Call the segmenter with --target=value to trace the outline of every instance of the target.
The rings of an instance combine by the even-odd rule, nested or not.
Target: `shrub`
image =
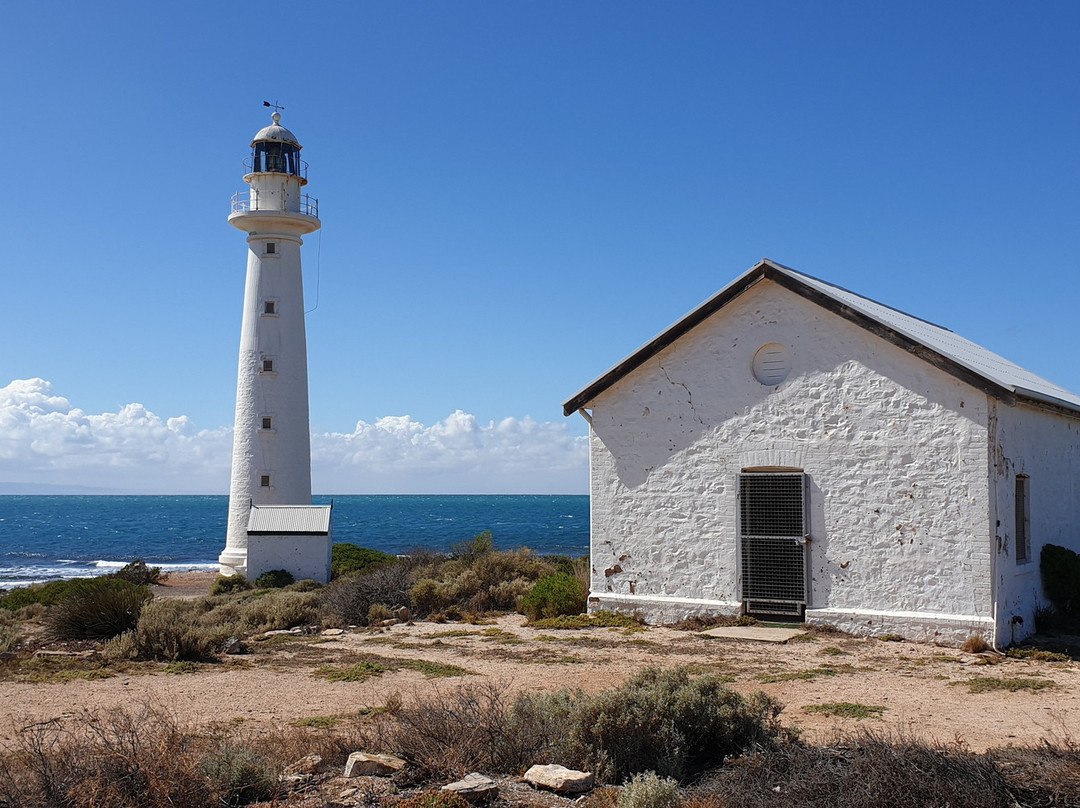
[[[276,796],[278,782],[277,773],[267,757],[249,746],[226,741],[203,759],[201,767],[217,797],[219,804],[227,806],[242,806],[255,802],[268,800]]]
[[[681,780],[720,764],[726,756],[739,754],[755,747],[771,745],[784,734],[777,721],[781,706],[761,692],[746,698],[724,686],[719,678],[710,674],[692,680],[685,668],[664,669],[648,668],[631,677],[621,688],[590,697],[575,697],[560,722],[564,725],[553,744],[553,752],[573,768],[590,769],[611,783],[651,769],[661,776]]]
[[[45,618],[46,627],[54,637],[69,639],[107,639],[134,628],[137,623],[144,604],[152,597],[146,586],[139,586],[120,578],[101,577],[74,581],[67,589],[64,598],[52,607]]]
[[[416,612],[421,615],[429,615],[448,606],[449,602],[439,581],[431,578],[425,578],[416,582],[409,591],[409,598]]]
[[[69,588],[77,581],[84,581],[92,579],[81,579],[59,580],[43,584],[33,584],[29,586],[14,589],[0,598],[0,607],[12,612],[33,605],[51,606],[60,601],[66,594]]]
[[[406,565],[397,560],[373,566],[364,571],[336,580],[320,591],[320,608],[326,615],[335,617],[347,624],[364,625],[369,611],[373,604],[379,603],[392,606],[405,605],[409,602],[410,574]]]
[[[1080,609],[1080,557],[1074,551],[1057,545],[1047,544],[1042,549],[1040,557],[1040,572],[1044,590],[1048,599],[1056,610],[1063,613],[1070,613]]]
[[[494,551],[495,547],[493,535],[490,531],[484,531],[471,539],[464,540],[455,544],[450,548],[452,557],[463,560],[467,563],[471,563],[480,557]]]
[[[373,604],[368,611],[366,622],[370,626],[392,618],[393,614],[389,608],[383,604]]]
[[[135,638],[135,630],[128,630],[110,639],[103,644],[101,651],[103,658],[109,663],[113,663],[135,659],[138,655],[138,650]]]
[[[576,615],[584,612],[587,601],[587,591],[579,579],[566,573],[557,573],[539,580],[521,602],[521,610],[531,620],[556,617],[563,615]]]
[[[253,583],[254,588],[260,589],[277,588],[283,588],[295,583],[295,578],[291,573],[283,569],[278,569],[265,572],[257,578]]]
[[[344,543],[333,543],[331,550],[331,575],[332,579],[364,571],[376,565],[395,561],[397,557],[375,550],[361,547],[356,544]]]
[[[252,588],[251,584],[245,576],[237,574],[230,576],[222,576],[217,578],[211,587],[210,594],[214,596],[226,594],[234,592],[249,590]]]
[[[260,632],[285,629],[318,623],[318,605],[320,598],[319,593],[292,592],[279,590],[265,593],[242,602],[235,613],[237,618],[250,632]],[[208,618],[225,621],[226,614],[233,611],[232,604],[223,604],[224,608],[215,608]]]
[[[616,804],[617,808],[681,808],[682,801],[677,782],[673,779],[660,777],[654,772],[648,771],[635,775],[625,786],[618,796]]]
[[[470,804],[461,794],[440,790],[425,791],[407,798],[396,804],[398,808],[470,808]]]
[[[226,639],[239,633],[237,626],[226,623],[209,625],[201,618],[209,612],[210,607],[207,601],[170,600],[154,600],[144,608],[135,630],[134,643],[139,658],[172,661],[182,660],[197,661],[212,658],[221,648]]]
[[[986,640],[981,635],[973,634],[968,637],[961,646],[961,650],[968,653],[978,654],[986,652],[990,647]]]
[[[115,577],[139,585],[150,585],[159,583],[169,576],[163,575],[160,567],[148,567],[142,559],[136,559],[110,575],[110,577]]]
[[[15,648],[21,640],[20,634],[16,626],[5,624],[0,624],[0,652],[8,652]]]
[[[313,579],[302,579],[286,587],[288,591],[303,592],[310,592],[322,589],[324,585]]]

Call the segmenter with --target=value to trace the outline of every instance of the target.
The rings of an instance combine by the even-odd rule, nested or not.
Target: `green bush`
[[[682,802],[677,781],[669,778],[660,778],[653,770],[635,775],[624,787],[618,796],[616,804],[617,808],[681,808]]]
[[[654,771],[659,776],[683,780],[719,765],[727,755],[735,756],[754,748],[771,746],[784,733],[777,721],[781,706],[761,692],[747,698],[727,688],[718,677],[709,674],[693,680],[684,667],[663,670],[649,667],[629,679],[621,688],[592,696],[581,693],[525,694],[515,702],[513,724],[539,738],[547,737],[547,748],[537,750],[554,761],[578,770],[592,770],[606,782],[619,782],[639,772]]]
[[[53,636],[66,639],[107,639],[134,628],[137,623],[144,604],[152,597],[147,587],[134,584],[122,579],[109,577],[73,580],[67,588],[63,599],[51,607],[44,620],[46,627]]]
[[[456,559],[461,559],[469,563],[495,550],[493,535],[490,531],[484,531],[473,538],[456,543],[451,548],[451,556]]]
[[[385,563],[395,561],[396,557],[373,549],[365,548],[349,543],[333,543],[331,550],[331,578],[333,579],[364,571],[374,566]]]
[[[470,808],[470,804],[462,795],[452,792],[440,790],[425,791],[407,798],[397,804],[397,808]]]
[[[210,616],[211,607],[208,601],[190,601],[170,599],[153,601],[145,606],[135,629],[134,644],[139,658],[156,660],[175,661],[181,660],[198,661],[212,658],[220,651],[225,640],[240,633],[240,627],[234,624],[219,622]]]
[[[283,588],[295,583],[295,577],[289,572],[283,569],[267,571],[259,576],[253,583],[254,588],[260,589],[277,588]]]
[[[523,599],[521,603],[521,611],[531,620],[556,617],[563,615],[576,615],[582,613],[586,607],[588,593],[583,583],[578,578],[566,573],[558,573],[540,579]]]
[[[163,576],[160,567],[148,567],[142,559],[136,559],[110,575],[112,577],[128,581],[137,585],[148,585],[157,584],[169,576]]]
[[[0,608],[13,612],[17,611],[22,608],[36,604],[51,606],[58,602],[66,595],[69,588],[78,581],[93,580],[86,578],[81,579],[59,580],[50,582],[46,584],[35,584],[25,587],[16,588],[0,598]]]
[[[226,594],[234,592],[249,590],[252,588],[251,584],[245,576],[237,574],[230,576],[222,576],[217,578],[211,587],[210,594],[214,596]]]
[[[235,611],[232,604],[224,604],[206,616],[210,619],[227,620],[232,615],[252,632],[260,632],[285,629],[318,623],[318,604],[321,597],[318,593],[275,590],[244,600]]]
[[[1040,559],[1040,570],[1044,591],[1049,601],[1058,612],[1066,614],[1080,610],[1080,557],[1074,551],[1060,546],[1048,544],[1042,548]]]
[[[226,742],[211,752],[202,760],[201,768],[217,796],[220,806],[241,806],[272,799],[276,794],[278,787],[278,777],[273,765],[267,757],[249,746],[233,742]]]

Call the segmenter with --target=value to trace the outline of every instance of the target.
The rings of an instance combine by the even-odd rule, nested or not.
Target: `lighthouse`
[[[220,572],[225,575],[243,574],[253,578],[269,570],[286,569],[296,577],[326,581],[329,575],[330,507],[311,507],[311,473],[306,334],[301,259],[302,237],[319,229],[318,202],[303,191],[307,183],[307,163],[300,159],[301,145],[294,134],[281,125],[281,113],[275,108],[271,124],[254,135],[243,179],[250,188],[234,196],[228,222],[248,236],[246,278],[239,349],[231,481],[226,547],[219,557]]]

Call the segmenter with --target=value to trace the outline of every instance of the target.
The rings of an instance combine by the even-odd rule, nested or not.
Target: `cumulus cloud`
[[[103,490],[154,493],[227,493],[231,457],[231,427],[197,430],[186,416],[162,418],[138,403],[128,404],[113,413],[88,414],[54,392],[51,382],[37,378],[13,381],[0,389],[0,484],[17,484],[19,490],[46,490],[82,486]],[[570,434],[568,424],[509,418],[482,424],[472,415],[459,410],[429,427],[407,415],[383,417],[370,424],[360,420],[353,431],[312,434],[313,488],[322,493],[584,493],[587,480],[587,438]]]

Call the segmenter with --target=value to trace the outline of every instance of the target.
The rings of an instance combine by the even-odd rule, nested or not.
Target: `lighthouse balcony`
[[[271,198],[258,197],[249,190],[237,192],[233,195],[231,209],[233,214],[263,211],[277,211],[295,213],[319,219],[319,200],[305,193],[290,204],[286,197],[275,195]]]

